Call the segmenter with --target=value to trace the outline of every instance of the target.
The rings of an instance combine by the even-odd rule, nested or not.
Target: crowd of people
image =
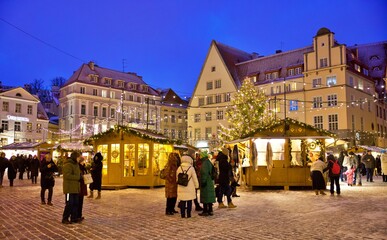
[[[350,186],[362,186],[362,177],[365,176],[367,182],[374,183],[374,174],[376,174],[383,177],[383,182],[387,182],[387,174],[385,173],[387,169],[382,171],[382,164],[380,154],[375,159],[370,150],[366,150],[362,155],[358,154],[358,155],[353,152],[342,151],[337,159],[332,153],[327,156],[327,161],[325,162],[323,156],[320,156],[317,160],[312,163],[310,170],[311,171],[312,185],[316,195],[325,195],[326,183],[324,175],[327,171],[330,184],[330,192],[332,196],[333,194],[341,195],[340,181],[345,182]],[[338,171],[334,170],[336,163],[338,166]]]
[[[96,153],[93,158],[90,169],[86,169],[85,161],[80,152],[72,152],[68,158],[65,158],[62,169],[63,173],[63,192],[65,196],[65,206],[62,218],[62,224],[80,223],[84,218],[82,213],[84,196],[87,196],[87,185],[85,184],[83,176],[90,172],[92,177],[93,181],[89,186],[90,192],[89,198],[93,198],[93,191],[97,189],[98,193],[97,199],[101,199],[102,167],[102,162],[103,158],[101,153]],[[3,181],[6,171],[9,181],[10,187],[14,187],[14,181],[19,173],[19,180],[23,180],[23,176],[26,171],[27,179],[31,179],[31,184],[37,184],[37,180],[40,172],[40,181],[41,187],[40,196],[42,205],[46,205],[53,206],[53,192],[55,184],[55,175],[58,171],[58,167],[54,161],[50,153],[45,154],[43,159],[39,160],[37,156],[14,155],[8,160],[4,152],[0,152],[0,188],[3,187]],[[47,201],[46,200],[46,193],[48,190]]]
[[[229,156],[229,149],[223,148],[217,152],[211,153],[203,151],[194,156],[184,155],[180,158],[180,155],[176,153],[170,153],[165,169],[165,179],[166,215],[173,215],[179,213],[175,208],[177,203],[182,218],[189,218],[192,216],[193,202],[195,203],[195,211],[199,211],[199,216],[211,216],[214,214],[213,209],[213,204],[217,202],[219,208],[236,208],[232,201],[232,196],[236,197],[236,187],[239,185],[235,179],[236,174],[235,170],[238,166],[236,162]],[[187,174],[188,182],[187,186],[179,184],[179,174]],[[223,202],[223,197],[227,198],[227,207]],[[201,191],[199,201],[197,195],[197,191]]]

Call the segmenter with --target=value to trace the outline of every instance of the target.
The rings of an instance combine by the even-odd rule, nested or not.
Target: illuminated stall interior
[[[176,144],[176,142],[165,137],[145,130],[131,128],[123,126],[115,126],[115,127],[103,133],[98,134],[86,140],[92,143],[96,152],[100,152],[103,156],[103,178],[102,184],[105,186],[124,186],[145,187],[164,186],[164,180],[160,179],[159,174],[160,170],[167,164],[169,154],[174,151],[173,144]]]
[[[325,139],[330,139],[336,136],[332,133],[321,129],[317,129],[312,126],[288,118],[285,120],[281,120],[266,128],[259,129],[253,134],[245,139],[227,144],[232,150],[236,144],[239,150],[240,164],[242,168],[247,168],[243,172],[245,173],[241,180],[246,179],[246,184],[251,187],[258,186],[278,186],[287,189],[291,186],[311,186],[310,171],[310,164],[320,156],[325,156]],[[245,163],[248,158],[249,162]]]

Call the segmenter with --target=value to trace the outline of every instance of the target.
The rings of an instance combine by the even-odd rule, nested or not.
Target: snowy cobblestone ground
[[[84,215],[86,219],[80,224],[62,225],[61,218],[64,206],[64,196],[62,192],[62,179],[57,177],[53,200],[54,206],[40,205],[40,186],[31,184],[29,180],[15,180],[15,187],[9,188],[6,178],[0,191],[0,239],[184,239],[336,239],[387,239],[387,183],[383,183],[380,176],[374,183],[363,182],[363,187],[349,187],[342,183],[342,196],[330,196],[328,190],[326,196],[316,195],[311,191],[286,191],[278,190],[252,191],[239,189],[240,198],[235,198],[234,202],[238,207],[234,209],[219,209],[215,206],[214,217],[199,217],[196,211],[191,219],[182,219],[179,215],[165,216],[164,188],[148,189],[128,189],[113,191],[103,191],[101,200],[85,199],[84,208]]]

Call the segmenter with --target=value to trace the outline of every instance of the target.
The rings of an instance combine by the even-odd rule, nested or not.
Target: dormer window
[[[366,76],[370,75],[369,74],[368,69],[364,68],[363,69],[363,74]]]
[[[16,93],[17,98],[18,97],[22,97],[23,96],[19,93]]]
[[[98,82],[98,75],[90,74],[90,81],[96,83]]]
[[[144,92],[148,92],[149,89],[147,85],[142,85],[142,91]]]
[[[112,81],[112,79],[110,78],[104,78],[104,84],[107,85],[111,85]]]
[[[292,69],[288,69],[288,76],[293,76],[294,74],[294,68],[290,68]]]
[[[301,67],[297,67],[296,69],[295,67],[295,75],[299,75],[302,74],[302,68]]]
[[[361,72],[361,68],[360,65],[356,64],[354,64],[354,67],[356,71]]]
[[[119,80],[117,83],[117,84],[119,88],[123,88],[124,86],[124,81]]]
[[[370,57],[370,60],[379,60],[379,57],[376,55],[374,55]]]

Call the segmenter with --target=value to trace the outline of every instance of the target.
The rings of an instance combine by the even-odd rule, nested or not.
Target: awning
[[[36,143],[28,142],[23,142],[19,143],[14,143],[7,145],[4,146],[0,148],[0,149],[5,150],[22,150],[20,149],[27,150],[35,150],[38,146],[42,144],[43,142]]]
[[[65,151],[76,151],[87,152],[91,152],[93,151],[93,147],[91,146],[85,145],[81,142],[72,142],[68,143],[62,143],[57,146],[58,149],[61,149]]]
[[[360,147],[364,149],[369,150],[373,152],[385,153],[386,151],[386,149],[375,146],[357,145]]]

